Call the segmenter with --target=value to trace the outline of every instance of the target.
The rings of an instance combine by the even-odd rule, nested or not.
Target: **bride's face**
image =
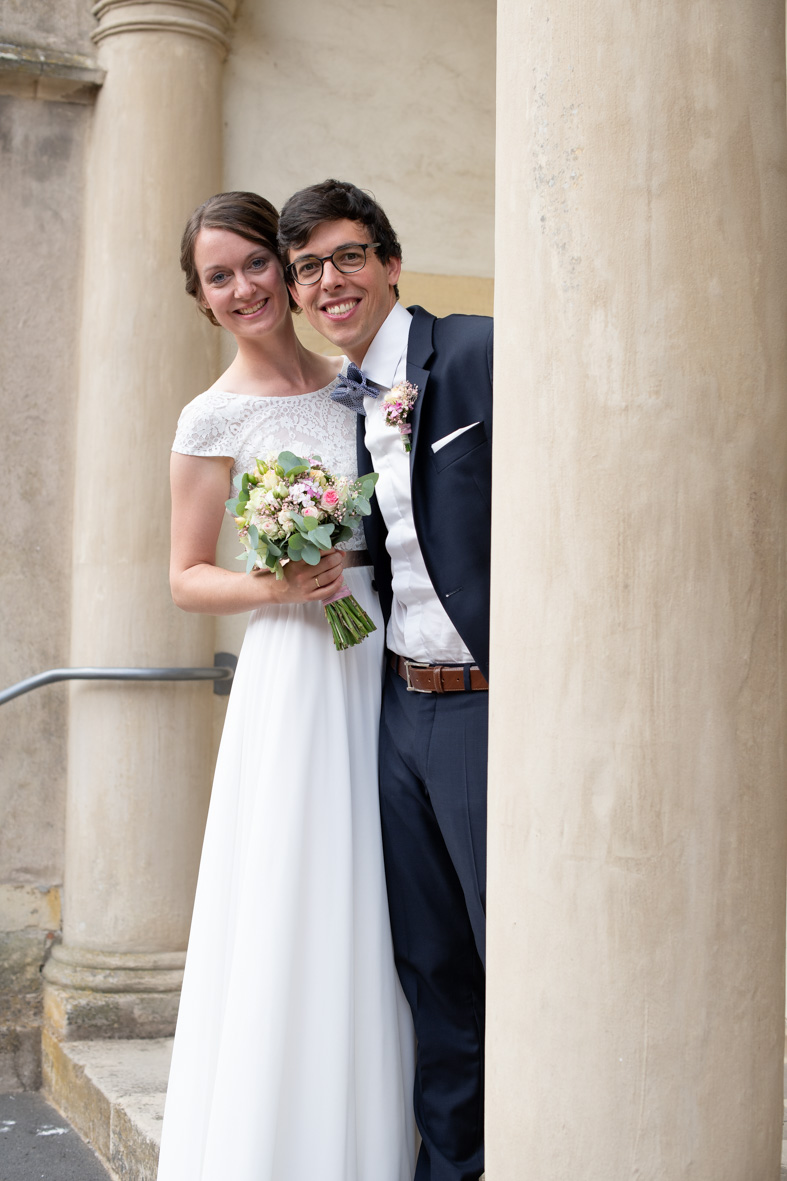
[[[203,227],[197,237],[194,249],[194,260],[201,284],[203,305],[210,308],[219,324],[237,337],[255,337],[266,333],[277,327],[290,315],[288,292],[279,260],[272,251],[228,230]]]

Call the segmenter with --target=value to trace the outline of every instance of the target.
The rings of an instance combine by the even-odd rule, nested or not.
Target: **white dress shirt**
[[[384,389],[377,399],[366,398],[365,442],[379,476],[375,491],[387,531],[386,545],[392,564],[393,605],[385,639],[390,650],[411,660],[429,663],[473,663],[473,659],[451,621],[432,586],[417,538],[413,518],[409,457],[398,429],[387,425],[382,415],[381,404],[385,393],[406,378],[407,346],[412,315],[397,302],[368,349],[361,366],[367,377]]]

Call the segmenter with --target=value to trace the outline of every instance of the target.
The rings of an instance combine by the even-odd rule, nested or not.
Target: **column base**
[[[185,952],[134,954],[89,951],[57,945],[44,969],[44,1023],[58,1039],[73,1040],[117,1038],[156,1038],[174,1034],[185,961]]]

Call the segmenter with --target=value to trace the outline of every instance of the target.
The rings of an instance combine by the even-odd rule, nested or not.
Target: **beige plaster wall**
[[[89,0],[25,0],[0,0],[0,42],[9,42],[15,44],[82,54],[92,54],[93,50],[90,35],[96,23],[91,14],[92,5]]]
[[[386,209],[403,242],[405,270],[438,274],[489,276],[493,273],[495,26],[496,0],[401,0],[395,4],[359,6],[351,0],[301,0],[296,4],[244,0],[239,9],[231,53],[225,71],[225,184],[260,191],[278,206],[296,189],[334,175],[371,189]]]
[[[0,286],[0,495],[5,508],[0,528],[2,625],[0,629],[0,688],[32,674],[68,663],[75,385],[76,376],[84,147],[90,119],[89,106],[40,102],[0,95],[0,222],[3,233],[3,282]],[[52,685],[0,707],[0,1086],[36,1084],[38,1067],[35,1032],[40,996],[40,965],[59,923],[59,886],[62,880],[65,795],[66,689]],[[85,52],[88,7],[76,1],[56,6],[44,3],[5,3],[0,6],[0,40]]]
[[[0,683],[4,686],[49,667],[67,663],[74,397],[83,149],[89,111],[82,106],[40,103],[0,96],[0,167],[3,177],[0,218],[14,233],[4,235],[4,281],[0,287],[0,394],[4,427],[0,439],[0,485],[4,505],[0,575],[4,622],[0,656]],[[65,692],[52,686],[0,707],[0,743],[4,753],[0,782],[4,823],[0,827],[0,880],[58,881],[61,865]]]

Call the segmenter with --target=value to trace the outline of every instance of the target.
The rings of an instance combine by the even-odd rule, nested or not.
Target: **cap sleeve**
[[[235,457],[236,441],[230,417],[226,412],[226,407],[222,408],[209,394],[202,394],[184,407],[180,415],[172,448],[174,452],[187,455],[212,457],[216,456]]]

